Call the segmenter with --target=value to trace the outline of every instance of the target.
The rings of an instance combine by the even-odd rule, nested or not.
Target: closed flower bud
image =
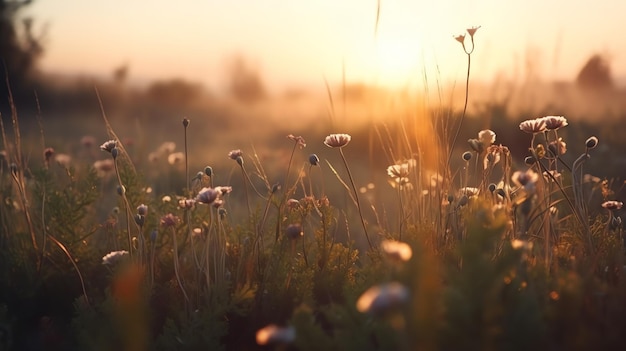
[[[204,169],[204,173],[209,177],[212,177],[213,173],[213,171],[212,167],[208,166],[207,165]]]
[[[123,185],[121,186],[118,185],[116,190],[118,195],[122,196],[123,195],[125,194],[126,190],[124,186]]]
[[[186,128],[188,127],[190,122],[188,118],[183,118],[182,122],[184,127]]]
[[[463,160],[468,161],[470,161],[472,157],[472,156],[471,152],[467,151],[462,154],[462,156]]]
[[[315,154],[311,154],[309,157],[309,162],[312,166],[316,166],[319,165],[319,159],[317,155]]]
[[[529,166],[530,166],[536,163],[537,160],[536,159],[534,156],[528,156],[524,159],[524,163]]]
[[[137,207],[137,214],[144,216],[146,216],[148,212],[148,206],[144,205],[146,204],[142,204]]]
[[[135,222],[138,226],[143,227],[143,226],[145,222],[145,216],[144,216],[140,214],[136,214],[134,217]]]
[[[119,149],[116,147],[115,147],[111,149],[111,154],[114,159],[116,159],[119,153]]]
[[[588,149],[592,149],[596,147],[598,143],[598,138],[594,136],[590,136],[586,141],[585,144]]]

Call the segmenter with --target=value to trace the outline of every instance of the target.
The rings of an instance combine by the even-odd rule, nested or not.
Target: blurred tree
[[[613,80],[610,65],[608,61],[603,55],[595,54],[588,60],[579,73],[576,81],[578,85],[584,88],[599,89],[609,89],[613,87]]]
[[[2,81],[0,85],[0,106],[7,102],[8,92],[7,85],[4,79],[8,77],[13,94],[17,96],[23,93],[32,82],[33,75],[36,61],[44,51],[40,43],[40,39],[33,34],[33,20],[30,18],[19,18],[19,12],[28,5],[32,4],[32,0],[0,0],[0,69]],[[21,19],[21,27],[17,24]]]
[[[259,72],[247,64],[243,57],[239,56],[232,61],[228,70],[229,88],[230,95],[240,102],[245,103],[253,103],[262,100],[267,97],[267,91],[261,76]]]

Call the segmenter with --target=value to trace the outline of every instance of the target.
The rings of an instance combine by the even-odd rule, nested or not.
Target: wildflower
[[[142,204],[137,207],[137,214],[144,216],[147,215],[148,211],[148,206],[144,205],[146,204]]]
[[[387,173],[390,177],[395,178],[404,178],[408,177],[409,173],[409,164],[407,163],[400,163],[402,164],[397,164],[387,167]]]
[[[585,143],[587,149],[592,149],[596,147],[598,143],[598,138],[594,136],[592,136],[588,138]]]
[[[306,147],[306,143],[303,137],[299,136],[295,136],[292,134],[290,134],[286,137],[288,138],[295,142],[297,146],[299,146],[302,150],[302,148]]]
[[[405,286],[397,282],[392,282],[385,284],[371,287],[362,294],[357,301],[356,306],[357,310],[363,313],[368,313],[376,315],[382,314],[390,310],[400,306],[408,301],[409,297],[409,291]]]
[[[347,145],[351,140],[351,136],[348,134],[330,134],[325,138],[324,143],[327,146],[333,148],[341,148]]]
[[[228,157],[232,159],[233,160],[237,160],[238,158],[242,157],[243,153],[242,150],[238,149],[234,150],[232,150],[228,153]]]
[[[298,238],[304,235],[302,226],[298,223],[294,223],[296,224],[292,224],[288,225],[285,231],[288,238],[293,240]]]
[[[109,159],[103,160],[99,160],[93,163],[93,167],[96,171],[100,177],[104,177],[106,175],[110,173],[115,169],[115,165],[112,160],[108,158]]]
[[[162,197],[161,201],[164,203],[169,203],[171,201],[171,197],[168,195],[166,195]]]
[[[232,191],[232,187],[230,186],[218,186],[214,188],[220,195],[221,196],[223,196],[231,192]]]
[[[100,148],[102,151],[106,151],[110,153],[112,149],[116,147],[117,143],[117,141],[115,140],[111,140],[107,141],[100,146]]]
[[[490,146],[487,153],[484,158],[483,163],[484,169],[486,169],[490,166],[494,166],[499,162],[501,158],[500,154],[501,152],[501,148],[497,146]]]
[[[557,130],[568,125],[568,123],[566,119],[562,116],[546,116],[539,119],[543,121],[546,129],[549,130]]]
[[[299,202],[297,199],[289,198],[286,203],[288,208],[292,210],[298,207],[300,203]]]
[[[384,240],[381,244],[382,249],[390,261],[395,262],[407,262],[412,256],[412,251],[410,246],[406,243],[393,240]]]
[[[545,126],[546,121],[542,119],[534,119],[532,120],[526,120],[520,123],[519,127],[523,132],[531,134],[535,134],[540,133],[546,130],[546,124]]]
[[[481,28],[481,26],[473,26],[475,27],[468,28],[467,31],[471,38],[473,38],[474,35],[479,28]]]
[[[561,173],[556,170],[552,170],[548,171],[544,171],[543,174],[544,178],[549,181],[556,180],[560,179],[561,175]]]
[[[621,202],[612,200],[610,201],[606,201],[601,205],[602,207],[611,211],[615,210],[619,210],[622,208],[623,204],[623,202]]]
[[[168,157],[168,162],[171,166],[172,165],[182,162],[185,158],[184,154],[181,152],[177,152],[175,153],[171,153]]]
[[[129,252],[125,250],[120,250],[122,251],[113,251],[109,253],[102,258],[102,264],[111,266],[114,265],[124,259],[129,253]]]
[[[171,213],[168,213],[168,214],[162,217],[160,221],[160,224],[164,227],[170,227],[174,226],[179,223],[179,218]]]
[[[57,154],[54,159],[60,165],[64,167],[68,167],[70,165],[71,161],[71,156],[70,156],[66,154]]]
[[[202,189],[199,192],[196,197],[196,201],[201,202],[199,203],[209,204],[216,200],[220,194],[216,189],[206,187]]]
[[[44,159],[46,162],[50,162],[49,161],[53,155],[54,155],[55,151],[53,148],[49,147],[47,148],[45,148],[43,153],[44,157]]]
[[[467,151],[462,154],[462,159],[465,161],[470,161],[472,157],[472,156],[471,152]]]
[[[488,147],[494,143],[496,139],[496,133],[491,130],[486,129],[488,130],[481,130],[478,134],[478,139],[482,145],[486,148]]]
[[[515,239],[511,241],[511,245],[514,250],[524,250],[528,251],[532,250],[533,246],[532,242],[516,239]]]
[[[181,199],[178,201],[178,205],[181,209],[185,209],[187,210],[195,208],[196,200],[194,199]]]
[[[537,173],[531,169],[524,172],[520,171],[516,171],[512,176],[512,181],[517,185],[525,188],[528,190],[534,189],[534,185],[537,181],[539,177]]]
[[[465,34],[460,34],[462,35],[458,35],[454,36],[454,39],[459,42],[464,46],[464,44]]]
[[[315,154],[311,154],[309,157],[309,162],[311,166],[318,166],[320,161],[318,156]]]
[[[293,326],[283,327],[279,327],[271,323],[270,325],[258,330],[256,334],[256,338],[257,344],[261,345],[265,345],[275,343],[280,343],[284,344],[292,342],[295,340],[296,334],[295,328]]]
[[[91,148],[96,142],[95,138],[91,136],[87,135],[85,136],[83,136],[80,141],[81,145],[86,148]]]
[[[458,190],[460,195],[464,195],[470,197],[479,195],[479,189],[474,187],[464,187]]]
[[[551,153],[552,155],[557,156],[565,154],[567,150],[567,146],[565,142],[564,142],[562,138],[558,138],[558,140],[551,141],[548,145],[548,149]]]
[[[176,148],[176,144],[175,143],[170,141],[165,141],[167,142],[163,142],[159,147],[156,152],[159,154],[170,154],[174,152]]]

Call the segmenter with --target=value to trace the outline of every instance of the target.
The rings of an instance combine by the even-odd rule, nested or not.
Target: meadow
[[[492,95],[475,87],[451,100],[445,92],[417,94],[384,92],[359,85],[328,87],[322,104],[312,104],[297,92],[269,100],[254,100],[244,93],[236,103],[220,97],[195,96],[193,87],[174,81],[139,94],[104,85],[94,89],[90,82],[72,91],[72,99],[47,91],[23,108],[10,99],[11,114],[2,118],[2,156],[0,167],[0,350],[460,350],[610,350],[626,348],[626,293],[623,228],[624,164],[620,92],[556,91],[559,100],[537,101],[535,87],[519,86],[515,97]],[[606,108],[585,110],[584,100]]]

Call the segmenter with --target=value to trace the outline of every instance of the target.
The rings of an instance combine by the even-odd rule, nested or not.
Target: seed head
[[[333,148],[341,148],[347,145],[351,140],[351,136],[348,134],[330,134],[325,138],[324,143],[327,146]]]

